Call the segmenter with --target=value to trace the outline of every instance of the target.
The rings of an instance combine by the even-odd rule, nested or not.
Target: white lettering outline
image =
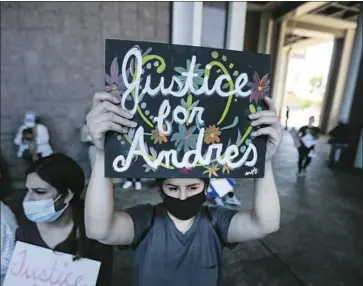
[[[184,153],[182,162],[177,161],[177,150],[164,150],[160,152],[154,160],[150,159],[145,147],[144,136],[144,128],[140,125],[135,133],[132,143],[126,158],[124,155],[120,155],[115,158],[112,165],[114,170],[117,172],[124,172],[130,167],[133,157],[137,155],[142,156],[146,163],[153,169],[157,169],[163,161],[167,169],[172,166],[179,168],[194,168],[199,162],[203,165],[209,165],[212,160],[213,149],[216,149],[217,154],[216,157],[216,161],[221,165],[227,164],[230,168],[235,169],[245,165],[252,168],[257,162],[257,150],[253,143],[250,143],[243,155],[237,162],[231,162],[239,155],[239,148],[235,145],[230,145],[222,156],[222,150],[223,146],[221,143],[209,145],[207,150],[203,157],[201,154],[205,129],[201,128],[199,133],[195,150],[190,150]],[[194,160],[190,163],[190,156],[195,155]],[[253,156],[251,160],[247,161],[251,153],[252,152]],[[122,167],[118,167],[120,163]]]

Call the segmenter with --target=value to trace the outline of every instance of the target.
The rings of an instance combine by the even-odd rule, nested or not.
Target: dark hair
[[[0,199],[2,200],[6,199],[4,198],[13,194],[13,187],[10,178],[9,170],[7,162],[4,159],[0,154]]]
[[[71,200],[70,205],[72,208],[73,219],[74,225],[69,238],[71,239],[73,243],[71,253],[75,256],[75,260],[81,257],[85,257],[88,249],[88,240],[85,234],[84,224],[83,207],[80,200],[80,196],[85,186],[85,177],[82,169],[75,160],[61,153],[55,153],[49,156],[39,159],[36,163],[33,169],[29,169],[28,173],[35,173],[43,180],[55,188],[59,194],[67,195],[68,189],[74,193],[73,199]],[[60,251],[66,246],[62,243],[57,246],[55,250]]]
[[[85,185],[85,177],[83,171],[76,161],[69,157],[63,154],[59,153],[55,153],[51,155],[38,160],[33,168],[28,171],[28,173],[36,173],[43,180],[55,188],[60,194],[65,195],[68,193],[68,189],[74,193],[74,199],[71,201],[78,201]]]
[[[23,137],[25,135],[33,135],[33,128],[27,128],[23,130],[22,133]]]

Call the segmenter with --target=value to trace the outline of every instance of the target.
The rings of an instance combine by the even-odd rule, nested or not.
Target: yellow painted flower
[[[223,175],[225,173],[229,174],[231,170],[232,172],[233,168],[229,167],[228,164],[225,164],[223,167],[222,171]]]
[[[208,173],[208,175],[211,179],[212,176],[217,177],[218,177],[218,173],[217,173],[219,170],[217,163],[216,165],[212,165],[211,167],[206,167],[207,170],[202,173],[204,174]]]
[[[214,125],[210,126],[209,126],[205,132],[204,137],[204,142],[207,144],[211,144],[218,143],[220,142],[220,138],[221,132],[219,128]]]

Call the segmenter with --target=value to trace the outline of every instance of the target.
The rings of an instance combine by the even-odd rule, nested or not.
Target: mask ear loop
[[[65,206],[60,210],[56,212],[58,213],[63,213],[65,209],[69,206],[69,203],[65,204]]]
[[[65,205],[61,210],[57,211],[57,213],[62,212],[69,206],[69,202],[66,204]],[[53,201],[54,205],[53,203],[54,208],[55,210],[55,208],[54,204],[64,195],[62,194],[61,194]],[[70,192],[69,190],[68,188],[68,192]]]
[[[53,203],[56,203],[62,196],[62,194],[60,194],[54,201],[53,199]]]

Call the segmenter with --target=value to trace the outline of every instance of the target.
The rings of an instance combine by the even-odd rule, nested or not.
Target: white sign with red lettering
[[[58,252],[48,249],[21,242],[17,242],[14,251],[5,279],[3,286],[95,286],[96,284],[101,262],[83,258],[73,261],[73,255]]]

